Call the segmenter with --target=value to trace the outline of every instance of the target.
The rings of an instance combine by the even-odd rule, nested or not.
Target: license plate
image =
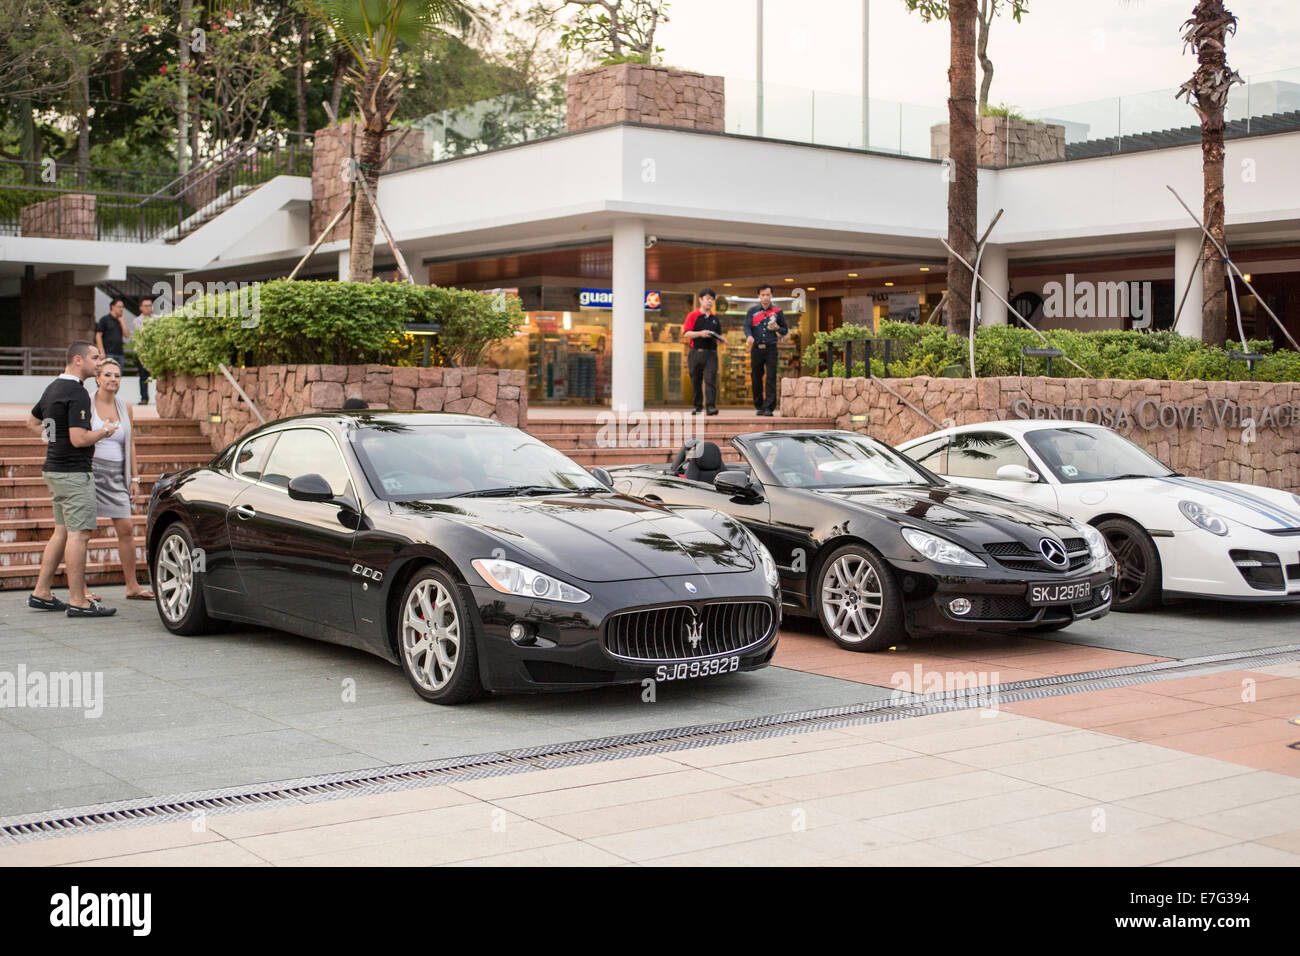
[[[685,662],[658,666],[654,680],[663,682],[713,676],[737,671],[740,663],[739,655],[726,658],[716,658],[708,660]]]
[[[1087,581],[1075,582],[1040,584],[1033,584],[1029,585],[1028,604],[1035,605],[1070,604],[1091,598],[1091,583]]]

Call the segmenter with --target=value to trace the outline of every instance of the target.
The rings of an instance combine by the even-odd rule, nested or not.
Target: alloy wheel
[[[1116,598],[1120,601],[1125,601],[1130,599],[1141,590],[1146,580],[1147,570],[1145,558],[1137,540],[1131,535],[1121,530],[1109,530],[1106,534],[1106,538],[1116,562]]]
[[[874,632],[880,620],[883,601],[881,584],[874,567],[866,558],[857,554],[845,554],[834,562],[823,577],[821,600],[825,613],[826,624],[836,637],[848,643],[857,643],[868,639]]]
[[[461,639],[460,622],[451,594],[440,582],[431,579],[422,581],[413,588],[407,600],[403,614],[401,636],[402,646],[410,672],[417,683],[427,691],[441,690],[454,675],[459,660]]]
[[[171,534],[166,537],[160,546],[156,569],[159,605],[162,612],[171,623],[179,623],[186,615],[189,610],[193,596],[194,584],[194,567],[190,549],[185,539],[179,534]]]

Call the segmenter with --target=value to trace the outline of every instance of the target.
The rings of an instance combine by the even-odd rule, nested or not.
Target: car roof
[[[956,426],[940,430],[910,439],[899,444],[908,444],[936,436],[955,434],[979,430],[994,429],[1016,434],[1022,434],[1039,430],[1059,428],[1088,428],[1110,430],[1105,426],[1094,422],[1054,419],[1012,419],[1008,420],[993,420]]]

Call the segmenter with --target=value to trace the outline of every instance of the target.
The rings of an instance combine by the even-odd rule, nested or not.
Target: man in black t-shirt
[[[751,348],[751,381],[754,404],[758,415],[773,416],[778,399],[777,390],[778,344],[789,332],[782,310],[772,305],[772,286],[766,283],[759,287],[759,304],[748,310],[744,324],[747,341]]]
[[[48,444],[42,476],[51,493],[56,530],[45,547],[36,587],[28,599],[28,607],[44,610],[65,610],[69,617],[109,617],[116,611],[88,600],[85,593],[85,559],[88,542],[97,525],[96,490],[91,466],[96,442],[114,433],[118,423],[110,422],[100,429],[91,429],[91,400],[83,381],[97,375],[102,358],[96,346],[82,340],[69,346],[65,371],[50,384],[31,411],[28,422]],[[70,601],[66,605],[51,594],[53,578],[61,561],[65,562]]]
[[[707,408],[707,415],[719,414],[716,406],[718,361],[717,350],[721,333],[721,323],[713,311],[717,296],[712,288],[706,288],[699,293],[699,308],[686,317],[683,328],[683,337],[689,341],[688,370],[692,386],[694,407],[693,414],[698,414]]]
[[[124,366],[124,341],[131,333],[124,319],[124,305],[122,299],[114,299],[110,305],[109,313],[99,319],[95,324],[96,344],[101,358],[115,358],[120,366]]]

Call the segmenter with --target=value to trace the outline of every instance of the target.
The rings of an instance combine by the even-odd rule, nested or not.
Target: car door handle
[[[643,495],[646,501],[658,503],[662,503],[663,499],[659,496],[651,494]]]
[[[253,518],[256,516],[256,512],[254,508],[246,504],[234,508],[235,512],[241,520],[245,520]]]

